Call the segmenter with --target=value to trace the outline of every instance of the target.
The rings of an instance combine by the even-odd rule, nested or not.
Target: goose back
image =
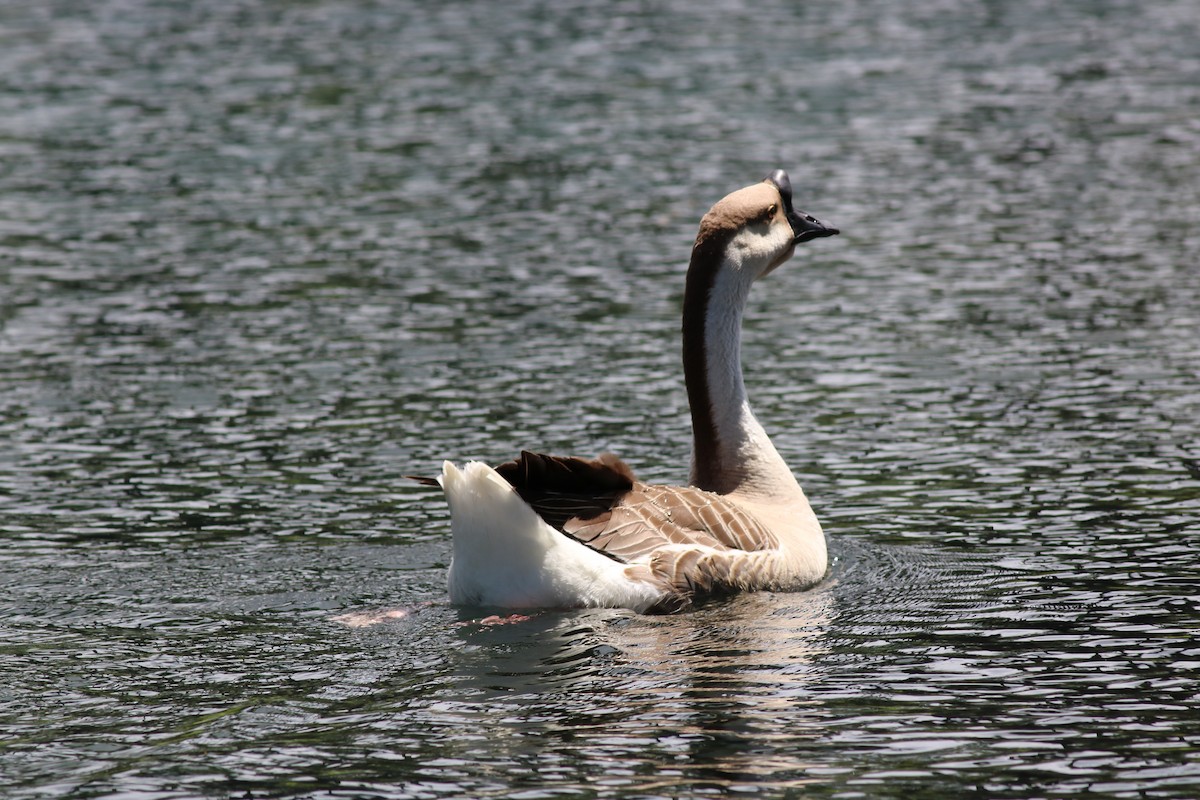
[[[628,466],[610,453],[593,460],[524,452],[515,460],[498,466],[497,471],[546,523],[562,533],[619,562],[648,568],[655,582],[667,586],[678,601],[697,592],[709,593],[739,589],[754,579],[764,556],[780,546],[777,537],[751,514],[726,497],[693,487],[649,485],[637,480]]]

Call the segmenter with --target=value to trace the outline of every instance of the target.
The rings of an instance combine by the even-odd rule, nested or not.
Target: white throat
[[[744,385],[741,360],[741,332],[744,310],[754,278],[754,270],[735,262],[736,254],[730,254],[715,276],[704,314],[704,371],[715,443],[716,469],[697,463],[698,452],[693,453],[692,482],[701,487],[725,493],[731,492],[768,499],[790,498],[801,492],[799,485],[751,410]],[[689,381],[698,378],[689,374]]]

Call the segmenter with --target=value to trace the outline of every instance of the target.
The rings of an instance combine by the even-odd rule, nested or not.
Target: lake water
[[[1196,797],[1200,791],[1200,14],[1192,0],[787,3],[111,2],[0,5],[0,795],[12,798],[906,797]],[[799,206],[844,231],[811,244],[755,291],[746,321],[747,385],[760,418],[803,483],[830,537],[830,578],[810,593],[734,597],[673,618],[614,611],[541,612],[513,625],[481,625],[488,610],[449,607],[443,582],[451,544],[445,503],[401,476],[436,472],[443,458],[505,461],[523,447],[584,455],[614,450],[646,480],[684,481],[690,441],[677,344],[684,269],[698,218],[717,198],[782,166],[791,173]],[[332,618],[400,609],[378,625],[350,628]]]

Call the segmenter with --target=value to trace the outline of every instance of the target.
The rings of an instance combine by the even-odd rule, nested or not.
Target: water
[[[636,4],[128,2],[0,6],[0,775],[6,797],[959,797],[1192,797],[1200,792],[1200,228],[1200,19],[1193,2]],[[609,611],[547,612],[504,626],[444,602],[449,520],[442,502],[400,476],[437,471],[441,458],[505,460],[523,446],[584,455],[613,449],[650,480],[684,477],[689,433],[677,348],[683,267],[699,215],[718,197],[779,167],[790,170],[800,207],[842,228],[843,236],[813,243],[753,295],[745,348],[752,401],[825,522],[834,558],[829,580],[808,594],[742,596],[669,619]],[[404,610],[374,627],[345,627],[333,616]]]

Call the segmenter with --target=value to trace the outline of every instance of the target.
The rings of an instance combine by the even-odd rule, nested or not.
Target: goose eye
[[[771,204],[766,210],[763,218],[768,220],[774,217],[776,213],[777,209],[777,204]]]

